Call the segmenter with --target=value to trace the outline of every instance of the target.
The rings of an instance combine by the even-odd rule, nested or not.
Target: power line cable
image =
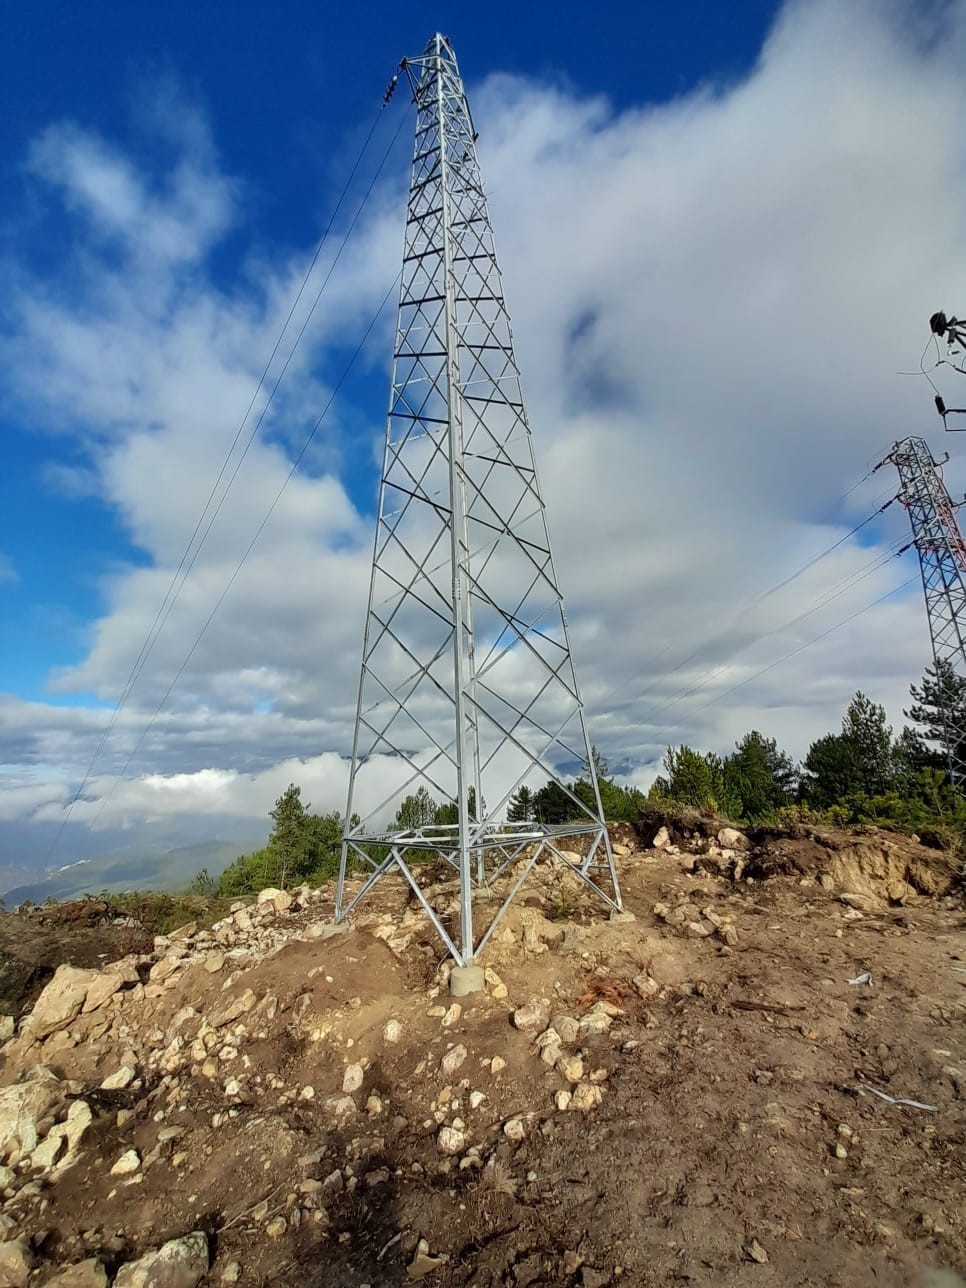
[[[741,644],[725,658],[700,676],[694,684],[678,693],[660,708],[649,710],[642,715],[641,720],[652,720],[696,692],[723,670],[728,661],[737,654],[771,636],[783,632],[818,611],[840,595],[853,588],[866,578],[872,575],[908,549],[908,544],[897,549],[899,542],[894,542],[886,556],[878,555],[862,569],[839,582],[809,608],[795,617]]]
[[[74,808],[89,781],[94,768],[149,658],[259,430],[325,289],[392,150],[403,124],[401,120],[369,184],[297,335],[286,359],[217,504],[193,552],[193,547],[261,391],[300,301],[315,269],[335,221],[361,164],[382,114],[385,102],[371,125],[331,214],[284,322],[199,517],[135,661],[106,728],[96,746],[81,783],[70,802],[48,853],[48,863],[53,856]]]
[[[785,654],[774,662],[712,698],[699,709],[704,710],[749,683],[816,643],[914,583],[919,579],[914,576],[884,594],[871,603],[853,613],[817,636]]]
[[[299,467],[305,455],[385,308],[401,278],[401,272],[396,277],[369,323],[353,353],[332,390],[326,403],[250,541],[164,694],[102,802],[88,829],[92,831],[138,751],[156,722],[163,708],[184,672],[268,523],[289,483]]]
[[[842,537],[820,553],[808,560],[792,573],[759,595],[735,614],[734,622],[754,609],[768,597],[787,586],[824,559],[861,530],[892,504],[895,499],[894,493],[892,497],[886,504],[879,507]],[[669,671],[665,673],[665,677],[676,674],[724,635],[719,634],[703,642]],[[639,701],[654,690],[659,680],[655,679],[639,696]]]

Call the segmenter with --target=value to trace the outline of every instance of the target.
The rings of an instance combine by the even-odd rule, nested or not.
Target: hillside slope
[[[151,854],[138,850],[86,859],[59,869],[36,881],[18,885],[1,894],[7,907],[14,907],[26,900],[40,904],[49,899],[68,899],[104,892],[118,893],[134,889],[167,891],[174,892],[184,890],[200,870],[205,869],[215,879],[246,847],[237,842],[216,840]]]

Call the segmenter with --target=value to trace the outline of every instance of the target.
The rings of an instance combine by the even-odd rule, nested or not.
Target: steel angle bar
[[[541,845],[520,872],[489,925],[474,949],[474,955],[481,953],[521,887],[532,870],[545,847]]]
[[[422,891],[409,867],[399,854],[394,849],[392,857],[451,955],[461,966],[467,964],[467,960],[456,946],[446,930],[439,916]]]
[[[616,911],[621,911],[622,907],[618,885],[615,880],[615,892],[616,898],[612,898],[585,873],[581,865],[576,865],[566,859],[562,853],[548,840],[547,847],[556,858],[563,864],[591,890]]]
[[[370,875],[364,884],[343,910],[342,906],[341,893],[337,888],[337,897],[334,919],[337,924],[346,918],[357,904],[359,904],[380,879],[392,863],[391,853]],[[358,853],[358,847],[354,845],[351,848]]]

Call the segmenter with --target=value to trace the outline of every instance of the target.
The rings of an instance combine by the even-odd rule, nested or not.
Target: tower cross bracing
[[[620,908],[620,894],[575,669],[477,155],[475,130],[455,56],[447,38],[436,33],[421,56],[404,62],[417,112],[392,376],[336,909],[340,920],[390,872],[403,876],[458,965],[473,961],[534,864],[546,858],[563,865],[612,908]],[[536,787],[550,780],[569,805],[570,822],[507,821],[507,803],[520,786]],[[419,879],[427,858],[445,859],[458,875],[459,912],[435,907]],[[430,816],[399,817],[405,798],[424,799],[453,802],[453,819],[442,822]],[[387,785],[380,801],[360,820],[352,814],[364,782],[369,796],[377,778]],[[486,926],[475,925],[474,908],[482,891],[489,895],[513,871],[497,908],[488,896]],[[346,902],[346,876],[353,871],[365,874],[361,888]],[[574,792],[570,781],[580,767],[589,791]]]

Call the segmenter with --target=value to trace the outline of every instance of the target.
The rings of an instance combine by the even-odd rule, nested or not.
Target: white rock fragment
[[[547,1025],[549,1017],[548,1008],[540,999],[531,998],[525,1005],[516,1009],[512,1016],[514,1027],[523,1032],[542,1031]]]
[[[522,1119],[517,1116],[508,1120],[503,1126],[503,1132],[506,1138],[512,1142],[518,1143],[524,1140],[526,1135],[526,1130]]]
[[[565,1054],[560,1057],[556,1064],[557,1071],[569,1082],[575,1084],[580,1082],[584,1075],[584,1064],[582,1058],[578,1055]]]
[[[349,1094],[359,1090],[362,1087],[364,1079],[364,1071],[362,1065],[358,1063],[352,1063],[347,1066],[344,1073],[342,1088],[344,1093]]]
[[[114,1288],[194,1288],[207,1273],[209,1266],[208,1238],[202,1231],[196,1231],[186,1236],[165,1243],[161,1248],[121,1267],[114,1281]]]
[[[383,1028],[383,1038],[385,1042],[392,1044],[398,1043],[402,1035],[402,1027],[399,1021],[395,1019],[390,1019]]]
[[[110,1169],[111,1174],[119,1176],[129,1175],[137,1171],[141,1166],[141,1160],[138,1153],[135,1149],[131,1149],[122,1154]]]
[[[443,1126],[439,1131],[437,1138],[437,1145],[440,1152],[445,1154],[452,1155],[460,1153],[465,1145],[465,1133],[453,1127]]]
[[[443,1055],[440,1064],[440,1068],[443,1074],[448,1077],[455,1073],[463,1064],[467,1057],[467,1048],[462,1044],[458,1044]]]
[[[129,1065],[122,1065],[117,1071],[104,1079],[100,1085],[100,1090],[120,1090],[129,1086],[135,1080],[137,1070]]]

